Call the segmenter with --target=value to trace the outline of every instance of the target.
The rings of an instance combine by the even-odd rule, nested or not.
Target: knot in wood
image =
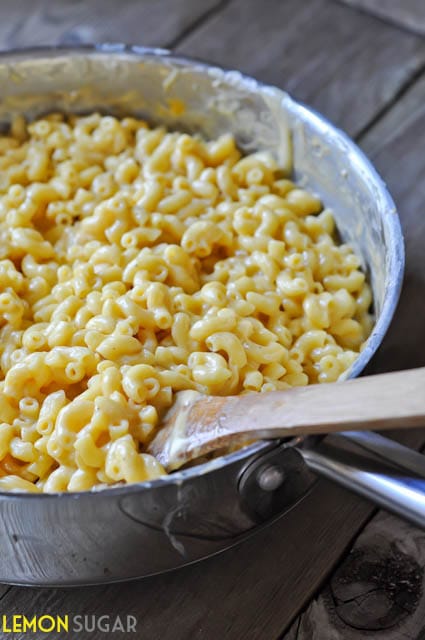
[[[373,546],[355,549],[349,555],[333,576],[330,586],[335,612],[346,625],[355,629],[368,631],[388,629],[396,625],[414,612],[421,598],[423,570],[413,558],[400,551],[395,543],[387,543],[382,546]]]

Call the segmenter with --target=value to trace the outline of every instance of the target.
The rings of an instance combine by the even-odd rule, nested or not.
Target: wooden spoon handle
[[[180,394],[175,405],[167,415],[163,426],[150,444],[148,450],[168,469],[175,469],[192,459],[206,454],[216,449],[260,438],[278,438],[308,434],[320,434],[353,430],[387,429],[425,425],[425,368],[367,377],[337,383],[294,388],[288,390],[228,397],[202,396],[193,391],[185,391]]]
[[[420,369],[371,376],[339,383],[294,388],[286,391],[278,391],[265,394],[252,394],[229,398],[223,403],[219,412],[220,436],[224,437],[226,430],[231,434],[245,434],[257,438],[283,437],[293,435],[328,433],[354,429],[358,430],[385,429],[418,426],[425,426],[425,367]]]

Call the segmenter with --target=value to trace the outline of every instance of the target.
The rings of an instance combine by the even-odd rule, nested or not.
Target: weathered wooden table
[[[359,142],[382,173],[398,205],[406,237],[407,267],[405,286],[396,319],[370,370],[380,371],[425,365],[425,0],[182,0],[2,0],[0,4],[0,47],[5,48],[39,44],[114,41],[171,47],[179,52],[236,68],[282,87],[329,117]],[[231,551],[180,571],[128,584],[71,590],[41,590],[0,587],[1,613],[107,614],[136,615],[140,640],[252,639],[359,640],[365,638],[392,640],[425,639],[425,534],[385,513],[379,513],[368,503],[324,481],[319,481],[313,492],[286,517]],[[424,433],[409,434],[409,444],[418,447],[425,443]],[[86,634],[94,640],[109,637],[105,632]],[[29,635],[13,634],[14,639]]]

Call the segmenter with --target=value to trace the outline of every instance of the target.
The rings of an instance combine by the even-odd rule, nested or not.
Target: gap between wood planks
[[[425,66],[423,60],[414,70],[410,66],[410,71],[406,73],[406,77],[398,86],[390,97],[381,104],[373,116],[368,119],[355,131],[354,126],[351,132],[360,143],[367,137],[366,134],[371,131],[391,112],[393,108],[409,91],[421,78],[424,72]],[[191,49],[191,45],[195,44],[195,50],[199,49],[202,53],[205,47],[212,55],[216,62],[224,64],[221,60],[221,51],[212,46],[208,46],[209,33],[205,33],[205,27],[201,33],[195,33],[193,38],[189,38],[189,42],[186,42],[183,49],[189,53]],[[385,25],[384,21],[378,19],[374,17],[369,21],[365,20],[367,14],[362,14],[361,12],[351,11],[354,20],[358,25],[373,22],[378,30],[378,24]],[[235,7],[238,3],[235,0],[228,8],[233,10],[231,17],[235,18]],[[389,27],[389,31],[393,32],[395,38],[398,32],[402,34],[403,30],[398,30],[393,27]],[[371,519],[376,513],[376,509],[372,509],[368,518],[365,518],[363,522]],[[222,19],[220,23],[220,27],[224,27],[225,30],[229,28]],[[237,41],[233,47],[233,52],[237,51]],[[373,74],[369,84],[373,86]],[[343,12],[346,16],[346,7]],[[206,56],[203,53],[203,57],[210,57],[210,55]],[[216,31],[218,30],[218,25],[216,24]],[[374,30],[369,27],[371,33]],[[219,19],[215,19],[217,24]],[[390,47],[394,45],[394,40]],[[263,69],[267,68],[264,64]],[[307,101],[312,102],[309,98]],[[364,88],[368,88],[367,84]],[[247,69],[248,73],[251,70]],[[358,89],[362,88],[359,85]],[[333,568],[329,567],[330,571]],[[315,98],[313,93],[313,99]]]
[[[275,0],[263,0],[260,11],[257,0],[234,0],[185,38],[176,49],[178,53],[195,56],[219,65],[235,68],[264,82],[277,85],[286,90],[296,98],[315,108],[354,137],[366,127],[377,112],[390,102],[400,89],[425,62],[425,40],[388,25],[374,17],[351,9],[342,4],[328,0],[286,0],[282,2]]]
[[[4,598],[11,589],[13,587],[0,584],[0,601]]]
[[[83,1],[63,0],[58,3],[53,3],[48,0],[33,0],[30,4],[25,0],[1,0],[0,5],[0,48],[4,49],[40,45],[64,44],[72,46],[97,42],[120,42],[150,46],[171,47],[206,21],[230,0],[151,0],[147,1],[131,0],[120,0],[118,12],[116,0],[91,0]]]
[[[357,134],[354,138],[359,145],[366,136],[391,110],[425,74],[425,63],[414,72],[411,77],[407,79],[405,83],[403,83],[391,99],[385,104],[382,107],[376,114]]]
[[[332,34],[332,23],[329,31],[325,30],[329,18],[331,2],[304,2],[301,10],[297,2],[284,0],[289,10],[280,9],[284,5],[277,2],[268,2],[259,6],[258,2],[250,2],[252,12],[248,20],[258,20],[265,27],[261,34],[257,35],[258,39],[248,43],[251,56],[244,59],[244,52],[238,56],[237,49],[238,43],[232,34],[226,39],[229,34],[229,25],[225,26],[223,37],[225,41],[224,46],[220,40],[222,36],[221,27],[219,29],[220,16],[232,8],[239,8],[243,13],[246,5],[236,0],[220,3],[220,10],[210,9],[206,18],[199,17],[194,28],[187,26],[184,37],[175,36],[170,20],[167,28],[161,30],[163,46],[170,46],[174,40],[186,49],[187,44],[196,43],[192,50],[188,46],[188,53],[205,57],[202,53],[205,44],[203,40],[205,29],[214,22],[209,38],[218,41],[224,52],[220,51],[224,65],[238,66],[248,60],[247,66],[256,74],[256,61],[261,58],[264,62],[263,68],[258,67],[263,74],[270,74],[270,80],[282,85],[282,79],[286,82],[288,75],[292,78],[292,85],[297,91],[301,87],[302,98],[320,108],[324,104],[331,119],[341,122],[341,116],[345,117],[345,113],[356,99],[356,94],[364,88],[364,94],[360,103],[356,108],[360,107],[361,117],[349,115],[346,119],[351,136],[362,132],[362,140],[366,131],[371,129],[370,123],[376,115],[376,105],[381,113],[380,120],[394,106],[394,95],[409,83],[413,73],[423,71],[423,60],[418,63],[416,56],[416,45],[413,44],[414,38],[399,30],[386,27],[383,22],[374,18],[366,19],[365,15],[340,6],[336,13],[343,21],[348,14],[352,15],[353,28],[360,40],[359,48],[351,50],[352,59],[348,58],[344,37],[338,39],[338,34]],[[211,559],[198,568],[189,568],[180,572],[174,576],[169,576],[129,586],[109,587],[104,592],[109,594],[109,603],[119,602],[123,609],[127,606],[138,606],[142,612],[145,602],[149,600],[149,591],[152,585],[153,593],[158,598],[162,594],[181,599],[179,592],[182,584],[191,590],[200,589],[199,605],[205,609],[205,626],[207,634],[214,624],[211,620],[212,615],[209,611],[217,612],[217,599],[223,592],[226,599],[236,601],[247,607],[248,613],[244,628],[249,637],[261,637],[259,629],[248,625],[255,624],[249,609],[257,604],[249,596],[247,589],[256,589],[257,602],[265,601],[261,605],[268,608],[268,613],[280,618],[280,624],[276,619],[272,628],[273,637],[277,637],[282,628],[282,618],[286,613],[276,609],[285,598],[281,591],[277,599],[273,592],[282,584],[286,584],[289,590],[292,586],[283,577],[279,577],[280,583],[273,583],[268,577],[244,567],[244,573],[236,574],[232,568],[232,562],[239,566],[249,558],[248,549],[252,554],[252,562],[255,563],[255,554],[259,552],[262,540],[269,542],[272,547],[273,555],[279,550],[278,534],[285,534],[284,522],[282,521],[266,532],[257,534],[256,540],[245,542],[244,551],[241,547],[227,553],[226,557]],[[110,22],[110,16],[92,24],[92,31],[85,31],[75,27],[75,19],[71,24],[65,25],[65,32],[70,41],[83,42],[87,33],[94,35],[99,34],[101,38],[112,38],[118,40],[134,40],[134,34],[138,32],[142,39],[146,39],[150,42],[157,38],[140,19],[140,24],[133,26],[127,11],[126,15],[123,9],[131,3],[123,3],[122,12],[117,15],[115,22]],[[68,596],[59,591],[45,590],[12,589],[7,587],[1,598],[9,595],[6,599],[12,608],[16,600],[22,604],[37,601],[37,594],[42,602],[49,600],[49,593],[57,602],[64,601],[78,606],[83,600],[94,609],[100,590],[77,590]],[[155,612],[153,598],[149,605],[154,608],[154,612],[145,607],[146,623],[153,633],[161,627],[161,618],[168,617],[162,628],[166,634],[166,627],[175,626],[176,637],[182,638],[182,626],[184,619],[182,612],[183,620],[173,617],[170,625],[170,611],[177,616],[177,607],[171,610],[169,602],[164,604],[164,611]],[[320,82],[316,83],[315,76],[323,74],[323,67],[309,68],[315,48],[322,50],[333,37],[334,46],[329,55],[329,65],[333,62],[333,57],[340,54],[341,60],[326,78],[324,93]],[[369,54],[359,62],[362,53],[360,49],[373,39],[376,34],[380,46],[385,46],[384,55],[368,70],[371,86],[375,83],[383,90],[375,94],[369,90],[368,83],[363,84],[365,78],[362,74],[362,65],[366,65],[368,61],[380,52],[371,45]],[[271,7],[271,12],[280,10],[281,22],[282,40],[289,39],[290,43],[289,51],[279,46],[279,30],[274,37],[273,15],[263,22],[263,16]],[[359,529],[375,510],[367,504],[356,511],[356,506],[361,503],[348,495],[346,502],[352,506],[351,518],[353,513],[357,513]],[[284,563],[271,557],[271,551],[262,564],[265,571],[284,570]],[[203,579],[203,573],[210,570],[217,581],[220,589],[213,593]],[[384,91],[389,78],[382,71],[388,70],[395,73],[398,67],[403,67],[403,76],[398,75],[388,91]],[[36,17],[34,24],[20,35],[20,45],[28,37],[40,37],[40,33],[33,27],[38,25]],[[299,566],[297,570],[305,572],[306,578],[305,582],[317,580],[317,572],[309,572],[308,563]],[[306,37],[298,49],[296,40],[292,39],[295,23]],[[342,495],[331,487],[329,492],[322,484],[322,493],[318,492],[319,496],[332,494],[340,497],[334,501],[339,504],[343,499]],[[344,91],[348,92],[348,97],[341,110],[338,110],[339,93],[343,95]],[[293,599],[301,603],[301,587],[295,583]],[[295,52],[295,59],[286,64],[282,64],[282,57]],[[59,27],[49,23],[47,31],[50,39]],[[392,54],[393,41],[400,34],[400,39],[396,54]],[[225,602],[220,605],[222,614],[229,614],[230,605]],[[234,589],[241,589],[241,593],[236,596],[230,590],[229,582],[236,582]],[[232,638],[240,637],[237,626],[232,626],[230,632]],[[295,545],[300,535],[299,529],[294,536],[293,545],[294,554],[298,551]],[[189,596],[181,600],[181,604],[190,607],[191,601]],[[342,77],[349,72],[353,74],[353,80],[349,82]],[[78,9],[86,20],[86,9],[80,4]],[[313,528],[305,525],[306,534],[312,534]],[[289,522],[301,524],[295,517],[291,518],[289,513]],[[319,563],[320,559],[316,560],[310,554],[309,561]],[[293,568],[292,578],[296,583],[298,579]],[[316,544],[315,548],[320,555],[321,544]],[[124,26],[120,28],[123,14],[126,19]],[[239,33],[245,33],[243,25],[239,25]],[[307,40],[311,40],[314,46],[309,49]],[[351,530],[351,540],[358,530]],[[74,12],[72,5],[68,3],[69,12]],[[208,640],[219,635],[207,635]],[[322,571],[328,575],[329,566]],[[297,82],[299,73],[301,73],[301,81]],[[53,5],[49,5],[49,11],[53,11]],[[339,26],[335,18],[333,26]],[[322,531],[330,533],[330,527]],[[266,598],[271,601],[269,605],[265,602]],[[342,552],[340,545],[338,559]],[[125,596],[119,599],[121,591]],[[145,15],[140,8],[140,16]],[[183,22],[187,24],[187,14]],[[306,517],[305,508],[301,512]],[[329,518],[334,515],[329,510]],[[347,533],[345,541],[350,539]],[[275,631],[279,623],[279,632]],[[306,52],[301,50],[307,46]],[[35,3],[30,6],[32,11]],[[196,36],[201,31],[200,38]],[[170,11],[173,6],[169,3]],[[327,62],[326,56],[322,61]],[[192,7],[197,8],[195,2]],[[301,39],[298,32],[297,39]],[[258,586],[254,583],[258,579]],[[320,31],[315,35],[315,30]],[[303,584],[304,594],[306,589]],[[106,3],[109,7],[112,3]],[[71,40],[75,36],[76,40]],[[341,77],[341,67],[343,72]],[[350,93],[350,83],[352,88]],[[236,580],[240,577],[241,581]]]
[[[423,0],[392,0],[330,0],[332,1],[341,2],[355,10],[359,11],[375,17],[390,25],[395,26],[408,32],[419,35],[425,35],[425,8]]]
[[[293,623],[287,633],[281,636],[281,640],[362,640],[366,637],[371,638],[382,638],[385,632],[385,640],[417,640],[424,637],[425,627],[424,602],[425,574],[425,532],[384,511],[380,511],[367,524],[347,554],[320,591]]]
[[[331,637],[335,640],[361,640],[365,633],[370,637],[372,626],[377,627],[379,621],[373,618],[374,609],[378,608],[378,595],[385,614],[382,623],[385,627],[385,640],[409,640],[425,637],[425,571],[425,536],[423,531],[381,511],[366,526],[350,552],[338,567],[322,585],[306,608],[293,623],[283,640],[320,640]],[[398,311],[384,343],[384,353],[379,355],[389,363],[393,358],[402,366],[407,364],[421,366],[425,359],[425,346],[423,333],[425,273],[423,258],[423,243],[425,239],[425,226],[418,214],[425,205],[425,191],[420,180],[425,174],[425,159],[422,152],[425,141],[425,108],[423,101],[425,86],[425,74],[421,75],[400,100],[362,139],[362,144],[370,154],[399,203],[406,236],[406,280]],[[353,568],[353,558],[363,555],[372,567],[379,564],[375,556],[377,532],[384,518],[391,546],[386,548],[389,561],[396,573],[377,583],[362,562]],[[397,564],[391,559],[392,549],[397,553],[404,549],[409,551],[403,563],[416,563],[422,580],[410,579],[410,587],[400,596],[397,591],[403,578],[397,577]],[[360,620],[347,598],[334,595],[340,588],[340,574],[345,571],[345,592],[350,586],[354,601],[365,620]],[[358,578],[359,567],[361,573],[366,574],[366,583],[375,587],[370,591],[363,587]],[[397,598],[403,605],[403,598],[407,598],[408,607],[404,610],[397,603]],[[324,629],[327,635],[320,635],[320,629]]]
[[[209,10],[192,23],[187,26],[180,34],[166,45],[168,48],[173,49],[177,47],[191,34],[198,28],[224,9],[227,6],[233,1],[231,0],[222,0],[215,6],[214,6]]]

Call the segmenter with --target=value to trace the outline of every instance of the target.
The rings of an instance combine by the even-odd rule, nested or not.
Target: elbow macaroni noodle
[[[143,481],[163,475],[162,466],[145,451],[176,391],[188,389],[222,396],[337,380],[355,359],[370,330],[371,292],[351,247],[335,242],[333,216],[317,198],[282,176],[270,155],[261,152],[242,157],[231,134],[207,143],[195,136],[148,127],[142,120],[95,115],[82,117],[51,114],[28,125],[19,117],[13,123],[9,134],[0,138],[0,466],[0,490],[57,492],[86,490],[96,486]]]

